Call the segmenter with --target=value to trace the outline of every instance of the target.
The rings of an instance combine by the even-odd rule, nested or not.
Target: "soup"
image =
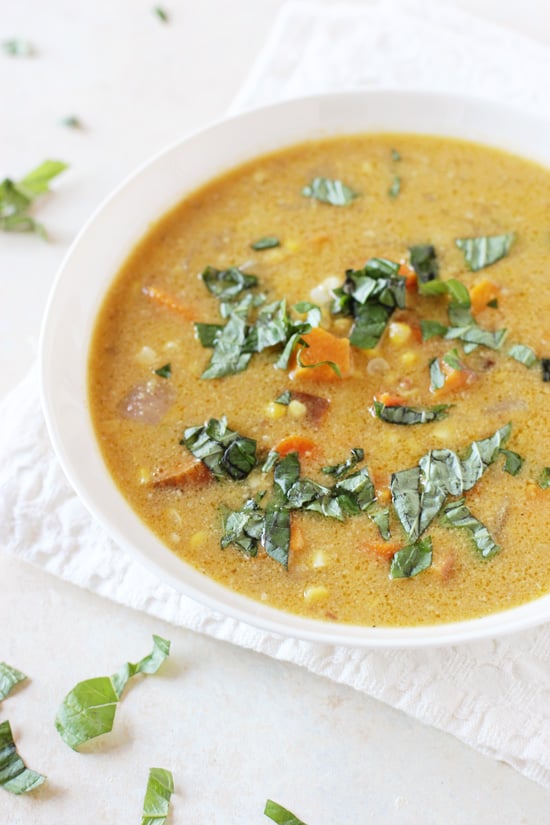
[[[88,397],[103,456],[118,486],[141,518],[181,559],[230,588],[273,607],[314,618],[370,626],[420,625],[468,619],[512,607],[548,592],[550,583],[550,446],[547,436],[550,363],[550,294],[546,288],[549,242],[550,173],[541,167],[500,151],[458,140],[396,134],[350,136],[306,143],[252,160],[194,192],[156,224],[132,252],[108,292],[98,317],[90,354]]]

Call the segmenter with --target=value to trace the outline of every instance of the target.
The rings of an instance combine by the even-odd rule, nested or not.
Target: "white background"
[[[275,798],[311,825],[430,825],[434,824],[539,825],[548,819],[550,794],[509,769],[367,697],[291,666],[174,628],[81,591],[0,554],[0,657],[29,674],[32,681],[3,703],[1,717],[10,719],[21,753],[30,766],[49,775],[49,782],[33,795],[17,798],[0,791],[0,823],[10,825],[139,822],[148,769],[157,765],[173,770],[177,789],[171,822],[175,825],[260,825],[266,797]],[[165,0],[170,21],[166,26],[151,12],[156,0],[22,0],[2,1],[0,18],[0,41],[18,35],[36,44],[36,55],[29,59],[0,56],[0,177],[22,175],[46,157],[63,159],[72,167],[54,184],[56,193],[42,202],[37,217],[45,223],[52,240],[47,244],[32,236],[0,235],[0,397],[16,384],[35,358],[40,320],[49,286],[68,244],[93,209],[128,172],[162,146],[224,114],[264,43],[282,0]],[[63,695],[80,679],[113,672],[124,660],[136,660],[150,650],[153,631],[173,640],[173,655],[160,674],[131,685],[119,710],[113,735],[90,744],[85,755],[71,752],[53,729],[53,716]],[[464,0],[456,4],[550,44],[550,6],[537,0]],[[59,123],[68,114],[81,118],[83,130],[70,130]]]

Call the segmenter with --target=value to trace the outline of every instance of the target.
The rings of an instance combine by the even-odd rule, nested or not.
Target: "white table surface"
[[[9,717],[21,753],[29,766],[49,775],[48,783],[32,795],[16,798],[0,790],[0,822],[4,825],[61,825],[138,822],[149,766],[162,766],[173,770],[177,791],[173,799],[171,823],[229,825],[263,823],[263,803],[269,796],[299,814],[310,825],[418,825],[474,825],[540,825],[549,819],[550,793],[506,767],[370,698],[289,665],[169,626],[80,590],[0,554],[0,657],[30,675],[31,681],[3,703],[1,719]],[[0,56],[0,177],[22,175],[47,156],[66,160],[72,168],[55,183],[56,193],[42,203],[38,215],[50,232],[50,244],[31,236],[0,236],[2,296],[0,303],[0,398],[18,381],[35,358],[40,320],[49,287],[68,244],[93,209],[122,177],[161,146],[223,114],[262,47],[282,0],[164,0],[171,22],[164,26],[151,11],[157,0],[20,0],[2,5],[0,41],[18,34],[36,44],[37,55],[29,59]],[[113,672],[124,660],[136,660],[149,651],[152,632],[171,638],[174,652],[161,674],[133,685],[121,703],[113,734],[90,745],[85,755],[71,752],[52,727],[57,705],[68,689],[81,679]],[[530,35],[550,45],[550,6],[537,0],[462,0],[458,5]],[[83,121],[83,130],[68,130],[59,120],[73,114]]]

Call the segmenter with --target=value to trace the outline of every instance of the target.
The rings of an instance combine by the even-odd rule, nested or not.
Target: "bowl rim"
[[[447,645],[513,633],[550,620],[550,594],[545,594],[529,602],[478,618],[441,624],[410,626],[362,626],[311,619],[271,607],[235,592],[204,575],[167,549],[134,512],[112,479],[100,451],[87,404],[84,404],[86,437],[92,436],[103,470],[107,491],[120,497],[118,502],[132,512],[144,531],[149,532],[163,558],[162,564],[121,530],[118,523],[110,519],[87,484],[85,471],[77,466],[64,430],[52,367],[52,353],[57,303],[80,253],[81,247],[98,222],[141,177],[175,152],[184,151],[186,146],[233,125],[302,107],[344,101],[348,103],[388,99],[394,104],[405,99],[443,106],[488,107],[509,117],[520,116],[548,129],[550,124],[542,115],[521,111],[516,107],[474,96],[413,89],[378,88],[309,95],[269,104],[220,118],[207,126],[192,131],[155,153],[124,178],[93,212],[76,236],[59,267],[48,297],[40,334],[39,361],[41,402],[51,442],[69,483],[91,514],[122,549],[179,593],[219,613],[277,636],[351,647],[410,648]],[[183,189],[174,206],[195,190],[200,183]],[[484,144],[514,152],[500,140]],[[175,561],[182,575],[170,564],[165,552]],[[264,154],[264,149],[247,156],[251,160]],[[111,272],[107,285],[112,284],[119,268]],[[218,171],[203,178],[202,184],[219,175]],[[245,161],[237,159],[225,169],[236,167]],[[132,245],[123,252],[122,261],[131,253]],[[133,245],[146,233],[142,232],[134,238]],[[204,587],[197,587],[198,578],[204,581]],[[293,139],[282,145],[290,145],[300,141]],[[106,294],[102,289],[99,305]],[[341,135],[355,132],[338,131]],[[88,336],[86,351],[91,343]],[[384,132],[383,128],[370,131]]]

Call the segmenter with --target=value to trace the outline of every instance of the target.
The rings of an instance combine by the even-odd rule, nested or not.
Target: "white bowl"
[[[44,411],[52,441],[64,471],[85,505],[121,547],[182,593],[221,612],[283,636],[357,646],[417,646],[443,644],[506,633],[550,620],[550,594],[522,606],[474,620],[420,627],[373,628],[329,623],[288,614],[239,595],[198,572],[168,550],[131,509],[109,475],[95,438],[87,396],[87,365],[90,342],[95,319],[105,292],[137,240],[146,233],[150,225],[186,195],[211,178],[251,157],[310,138],[357,132],[398,131],[462,137],[506,149],[550,166],[550,127],[543,119],[490,102],[451,95],[389,91],[367,91],[326,95],[285,102],[232,117],[178,142],[153,158],[134,173],[98,209],[79,234],[62,265],[49,298],[41,339],[41,370]]]

